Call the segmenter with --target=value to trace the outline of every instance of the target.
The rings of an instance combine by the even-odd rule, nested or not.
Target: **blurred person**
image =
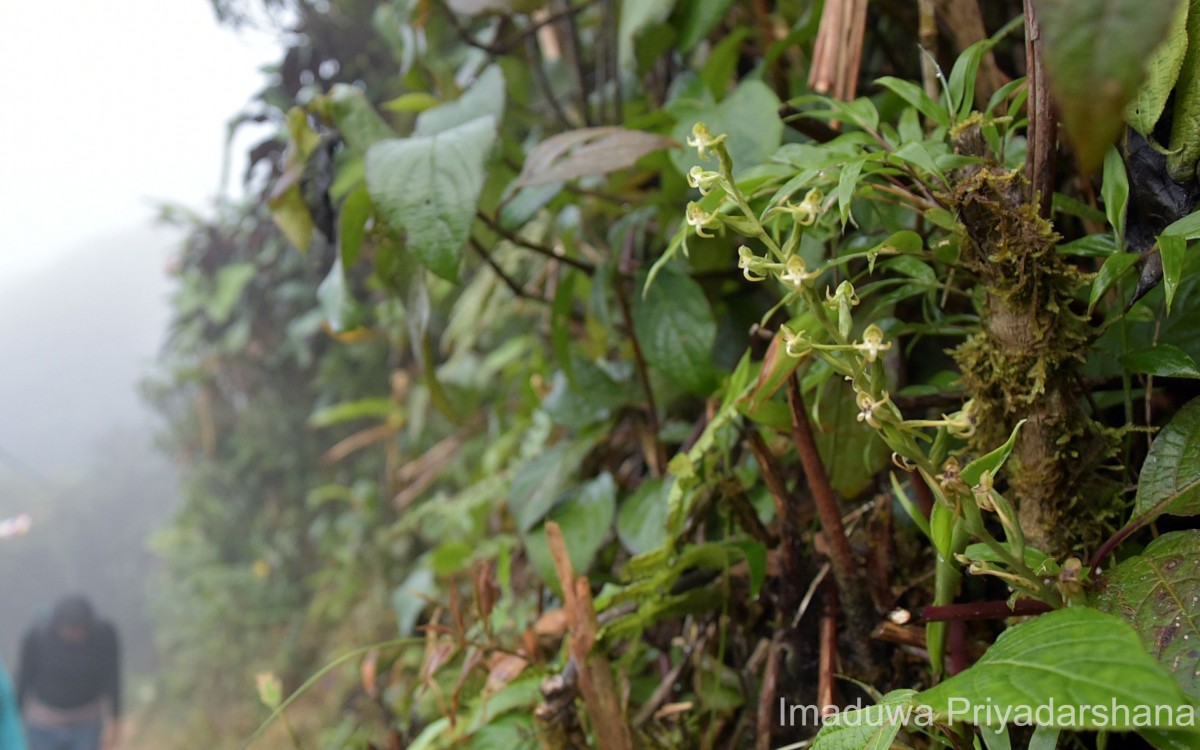
[[[38,622],[27,633],[23,641],[17,681],[17,694],[26,729],[29,750],[111,750],[117,746],[120,709],[119,645],[115,629],[109,622],[97,618],[89,601],[80,595],[60,600],[49,618]]]
[[[26,746],[20,722],[20,716],[14,690],[4,663],[0,662],[0,750],[25,750]]]

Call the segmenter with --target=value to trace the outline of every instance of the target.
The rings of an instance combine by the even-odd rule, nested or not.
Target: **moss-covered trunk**
[[[982,451],[1001,443],[1021,419],[1028,420],[1020,432],[1007,475],[1023,532],[1031,544],[1051,552],[1063,552],[1078,540],[1064,537],[1062,517],[1081,494],[1080,480],[1090,475],[1081,464],[1082,456],[1096,452],[1082,447],[1101,436],[1091,435],[1090,421],[1080,407],[1078,368],[1089,336],[1085,319],[1070,307],[1083,276],[1056,252],[1057,235],[1040,213],[1023,174],[991,163],[963,168],[956,174],[949,201],[957,210],[963,228],[960,259],[981,280],[984,290],[981,330],[954,351],[966,389],[975,400],[979,415],[976,445]],[[960,153],[984,154],[977,127],[964,127],[955,143]]]

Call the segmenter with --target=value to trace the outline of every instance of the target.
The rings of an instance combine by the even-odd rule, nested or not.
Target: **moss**
[[[976,401],[979,427],[971,450],[984,453],[1006,439],[1020,419],[1027,419],[1006,475],[1024,531],[1033,543],[1057,555],[1075,551],[1107,531],[1107,520],[1100,530],[1090,519],[1111,519],[1118,497],[1112,488],[1102,491],[1097,482],[1096,468],[1111,456],[1116,443],[1084,414],[1079,404],[1077,368],[1092,338],[1085,318],[1071,310],[1076,291],[1087,277],[1056,253],[1058,237],[1049,222],[1039,216],[1022,174],[983,160],[954,174],[952,188],[944,198],[958,213],[961,223],[961,262],[978,277],[985,291],[981,312],[981,330],[951,352],[961,369],[963,385]],[[969,129],[959,133],[960,149],[970,147],[972,136]]]

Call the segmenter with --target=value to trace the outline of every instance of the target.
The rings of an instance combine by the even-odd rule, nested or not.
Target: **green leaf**
[[[1106,258],[1093,284],[1089,300],[1088,313],[1090,314],[1094,307],[1113,284],[1130,270],[1139,259],[1138,253],[1116,252]]]
[[[1150,543],[1141,554],[1124,561],[1100,581],[1097,596],[1097,607],[1128,621],[1138,633],[1146,650],[1171,672],[1182,689],[1195,699],[1200,699],[1200,530],[1193,529],[1167,533]]]
[[[1134,508],[1134,516],[1146,522],[1164,513],[1183,516],[1200,515],[1200,397],[1191,401],[1179,411],[1165,428],[1155,437],[1141,471]]]
[[[980,726],[979,731],[984,743],[986,750],[1011,750],[1011,736],[1006,727],[1002,727],[994,729],[986,726]]]
[[[393,112],[421,112],[438,105],[438,99],[426,92],[411,92],[381,104],[381,109]]]
[[[534,527],[564,495],[571,482],[580,462],[590,446],[582,441],[559,444],[526,462],[517,472],[512,481],[509,498],[509,507],[514,516],[519,531],[525,532]]]
[[[1021,420],[1016,425],[1005,443],[987,454],[972,461],[961,470],[960,477],[963,482],[972,487],[979,483],[984,471],[988,471],[994,474],[1005,462],[1013,450],[1019,430],[1026,420]]]
[[[886,694],[879,703],[868,707],[837,712],[825,720],[812,745],[812,750],[888,750],[900,730],[911,715],[916,691],[908,689],[899,689]]]
[[[505,81],[503,73],[498,65],[492,65],[485,69],[465,93],[458,99],[421,112],[417,119],[413,136],[431,136],[440,134],[484,117],[490,117],[498,124],[502,119],[505,103]]]
[[[359,151],[364,151],[378,141],[396,137],[395,133],[379,115],[360,89],[352,85],[339,83],[334,85],[328,95],[326,103],[327,111],[343,138],[350,147]]]
[[[273,221],[290,243],[301,252],[306,252],[312,240],[314,224],[301,190],[298,171],[290,171],[283,176],[270,197],[268,203]]]
[[[1129,195],[1129,184],[1124,162],[1117,147],[1110,147],[1105,157],[1103,166],[1102,193],[1107,221],[1114,229],[1116,238],[1123,238],[1125,234],[1125,218]]]
[[[313,427],[320,428],[364,418],[383,419],[389,416],[397,407],[391,398],[385,397],[359,399],[337,404],[317,410],[308,418],[308,424]]]
[[[1181,237],[1186,240],[1191,240],[1200,239],[1200,211],[1195,211],[1169,225],[1162,233],[1163,235],[1176,236]]]
[[[342,204],[339,214],[339,226],[337,236],[341,260],[344,268],[351,268],[357,260],[366,232],[367,224],[370,219],[373,208],[370,197],[365,185],[361,185],[350,193]]]
[[[1174,89],[1173,114],[1166,172],[1177,182],[1189,182],[1195,178],[1197,163],[1200,158],[1200,138],[1195,137],[1200,128],[1200,0],[1188,0],[1190,7],[1186,17],[1185,30],[1189,42]]]
[[[1036,726],[1029,742],[1027,750],[1053,750],[1057,747],[1059,735],[1061,731],[1057,728],[1046,726]]]
[[[1173,301],[1183,274],[1187,242],[1183,237],[1163,233],[1158,239],[1158,243],[1163,270],[1163,277],[1166,307],[1169,316]]]
[[[337,257],[325,278],[317,288],[317,298],[322,312],[331,329],[336,333],[342,333],[355,327],[355,304],[352,296],[347,288],[341,258]]]
[[[495,121],[489,115],[434,136],[386,140],[371,147],[366,156],[366,178],[368,190],[380,213],[392,226],[406,230],[408,248],[431,271],[450,281],[457,281],[461,251],[468,237],[484,179],[484,165],[495,138]]]
[[[211,298],[206,302],[205,311],[208,318],[214,325],[223,325],[229,321],[247,286],[257,273],[255,266],[250,263],[232,263],[221,268],[216,274],[215,285]]]
[[[930,708],[937,718],[997,727],[1005,723],[1034,723],[1066,729],[1091,729],[1126,730],[1145,727],[1136,718],[1147,709],[1152,717],[1157,707],[1170,707],[1172,719],[1194,707],[1168,672],[1143,650],[1138,634],[1122,619],[1083,606],[1054,611],[1005,630],[975,665],[915,697],[918,702]]]
[[[828,469],[830,483],[839,494],[848,499],[856,497],[874,485],[874,476],[890,462],[891,450],[877,432],[858,420],[859,409],[852,390],[831,383],[829,387],[823,388],[815,401],[813,425],[815,441],[822,461]]]
[[[951,119],[945,107],[933,99],[918,85],[910,81],[889,76],[877,79],[876,83],[887,88],[895,93],[918,110],[926,117],[943,127],[950,127]]]
[[[701,395],[707,395],[717,383],[712,364],[712,349],[716,335],[716,325],[707,299],[700,285],[688,276],[672,270],[663,270],[645,296],[634,296],[634,330],[646,359],[651,365],[689,391]]]
[[[579,576],[587,573],[597,552],[607,536],[612,525],[616,503],[616,485],[611,475],[606,472],[581,487],[577,494],[567,498],[553,509],[546,518],[559,524],[573,568]],[[524,536],[526,551],[534,567],[546,582],[557,590],[557,577],[543,527]]]
[[[1200,378],[1200,369],[1193,358],[1177,346],[1169,344],[1160,345],[1144,348],[1128,352],[1120,357],[1120,364],[1130,372],[1148,374],[1163,377],[1192,378]]]
[[[974,105],[974,89],[979,67],[982,59],[997,43],[998,39],[991,38],[978,41],[972,44],[963,51],[955,62],[947,84],[947,88],[951,103],[951,111],[956,114],[957,119],[961,120],[967,117]]]
[[[733,0],[691,0],[682,5],[678,27],[679,29],[678,50],[682,53],[687,53],[698,43],[707,37],[724,17],[733,4]]]
[[[407,636],[412,634],[419,616],[427,605],[427,598],[433,595],[436,590],[433,574],[429,568],[422,566],[412,572],[392,593],[391,602],[396,618],[399,635]]]
[[[1177,2],[1176,12],[1168,28],[1167,37],[1155,50],[1147,65],[1146,80],[1129,106],[1127,119],[1130,126],[1145,137],[1150,136],[1165,107],[1167,101],[1179,77],[1189,43],[1186,28],[1190,0]]]
[[[661,23],[669,17],[675,5],[675,0],[621,0],[618,33],[619,62],[622,68],[632,68],[635,61],[635,52],[634,48],[635,38],[642,30],[651,25]]]
[[[1144,0],[1035,0],[1053,92],[1065,126],[1084,170],[1089,171],[1100,165],[1106,151],[1121,131],[1124,112],[1143,82],[1145,61],[1165,38],[1176,9],[1175,3],[1162,1],[1149,3]]]
[[[622,503],[617,518],[617,530],[618,536],[624,546],[635,555],[643,554],[660,548],[668,539],[666,525],[670,484],[659,478],[645,480],[633,494]]]
[[[714,135],[725,134],[735,173],[740,174],[744,170],[764,163],[779,147],[783,134],[783,123],[778,114],[780,103],[777,96],[766,84],[756,80],[747,80],[742,83],[719,104],[681,103],[672,108],[678,119],[671,135],[677,143],[684,144],[690,136],[693,125],[699,122],[705,123]],[[683,175],[700,160],[694,148],[679,148],[671,152],[671,161]]]

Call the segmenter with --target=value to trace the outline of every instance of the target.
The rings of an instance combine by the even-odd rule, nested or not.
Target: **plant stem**
[[[855,649],[855,657],[861,667],[870,667],[870,656],[868,652],[869,632],[874,616],[873,608],[867,596],[868,592],[859,575],[841,518],[836,496],[820,457],[796,376],[792,374],[788,381],[788,401],[792,418],[793,438],[816,505],[842,607]]]

